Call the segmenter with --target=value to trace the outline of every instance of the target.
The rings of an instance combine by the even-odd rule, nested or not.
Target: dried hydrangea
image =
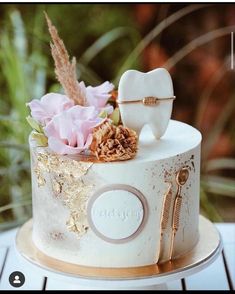
[[[117,126],[113,125],[110,121],[106,120],[105,122],[95,128],[93,132],[93,140],[90,146],[91,153],[96,156],[98,160],[104,161],[108,162],[113,161],[127,160],[132,158],[136,155],[137,151],[138,136],[137,136],[136,132],[128,128],[121,125]]]

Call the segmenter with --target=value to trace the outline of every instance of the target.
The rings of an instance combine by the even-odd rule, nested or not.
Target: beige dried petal
[[[99,160],[106,161],[110,161],[127,160],[132,158],[136,155],[137,151],[137,147],[138,139],[137,135],[134,131],[123,126],[116,126],[110,123],[110,121],[106,121],[94,129],[93,134],[93,140],[91,146],[90,144],[90,149],[93,155],[95,155]]]

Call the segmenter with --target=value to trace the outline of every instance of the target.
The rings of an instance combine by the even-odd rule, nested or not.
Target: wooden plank
[[[230,285],[230,289],[235,289],[235,239],[235,224],[233,223],[217,223],[216,226],[218,229],[221,235],[223,240],[224,252],[225,263],[226,263],[228,271],[228,282]]]
[[[1,279],[5,265],[6,258],[7,256],[8,248],[6,247],[0,247],[0,281]]]
[[[57,278],[52,278],[50,277],[47,279],[46,288],[44,289],[49,290],[80,290],[79,286],[72,283],[72,284],[67,281],[65,281],[61,279]]]
[[[17,257],[12,246],[11,247],[5,264],[5,268],[0,281],[0,289],[5,290],[17,290],[9,284],[8,279],[11,272],[16,271],[22,271],[26,278],[26,281],[24,285],[17,289],[40,290],[44,288],[48,290],[82,290],[89,289],[89,287],[74,285],[66,281],[61,281],[60,277],[54,279],[50,278],[45,282],[44,277],[39,273],[23,266],[18,262]],[[229,287],[224,265],[222,256],[220,256],[212,265],[200,272],[185,279],[185,285],[187,290],[228,290]],[[235,224],[226,224],[222,223],[216,225],[223,238],[224,248],[224,253],[232,282],[233,282],[233,288],[235,284],[235,252],[234,248],[235,244]],[[15,239],[16,229],[0,233],[0,270],[2,267],[6,252],[6,246],[12,245]],[[181,281],[172,281],[167,284],[168,290],[181,290],[182,288]]]
[[[234,243],[224,244],[224,255],[226,264],[228,269],[229,275],[228,279],[230,279],[231,287],[232,291],[233,290],[235,289],[235,241]]]
[[[72,284],[67,281],[62,280],[58,278],[50,278],[52,277],[48,278],[46,286],[46,290],[94,290],[92,289],[99,290],[112,290],[108,287],[105,287],[105,280],[103,283],[103,288],[102,286],[95,288],[90,287],[77,284]],[[181,281],[179,280],[175,280],[177,281],[174,281],[167,283],[165,291],[166,290],[182,290]],[[139,289],[138,290],[150,289],[149,290],[159,289],[158,286],[149,286],[144,287],[134,288],[135,290]],[[119,288],[115,289],[113,290],[119,290],[117,289]],[[130,290],[133,288],[129,288]]]
[[[96,288],[88,286],[71,283],[70,283],[66,280],[59,279],[50,277],[47,281],[46,290],[111,290],[110,287],[106,287],[105,282],[104,280],[103,282],[103,286],[97,287]],[[112,289],[115,290],[119,290],[117,289]],[[140,287],[139,289],[141,289]]]
[[[18,229],[16,229],[18,228],[6,231],[0,233],[0,247],[11,247],[9,246],[13,245],[15,238],[16,233]]]
[[[186,289],[189,290],[229,290],[229,287],[226,274],[222,256],[221,254],[216,260],[216,261],[203,270],[195,274],[190,276],[185,279],[186,283]]]
[[[12,245],[9,249],[9,250],[5,264],[4,270],[0,282],[0,289],[3,290],[14,290],[18,289],[23,290],[42,290],[44,281],[44,277],[38,272],[36,271],[32,271],[31,267],[26,267],[21,263],[20,263],[17,255],[13,246]],[[11,273],[17,271],[19,271],[23,273],[25,277],[25,283],[20,288],[16,288],[10,285],[9,281],[9,277]]]
[[[182,290],[182,287],[181,280],[176,280],[174,281],[168,282],[167,285],[167,290]]]
[[[222,237],[223,243],[224,244],[232,243],[235,244],[235,223],[216,223],[216,226],[220,233]]]

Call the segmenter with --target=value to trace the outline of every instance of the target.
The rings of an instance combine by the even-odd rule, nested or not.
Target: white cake
[[[29,139],[31,158],[33,209],[33,243],[42,253],[55,259],[76,265],[103,268],[125,268],[146,266],[164,262],[174,259],[193,249],[199,238],[198,224],[199,218],[200,147],[201,135],[197,130],[186,124],[170,119],[175,98],[170,74],[163,68],[155,69],[147,73],[131,70],[124,72],[120,79],[117,92],[114,85],[108,81],[94,87],[77,80],[75,59],[70,60],[64,44],[48,16],[46,15],[47,22],[52,41],[50,46],[55,66],[55,74],[63,89],[65,94],[49,93],[28,103],[31,112],[27,119],[33,130]]]
[[[37,147],[35,141],[30,137],[33,203],[33,241],[36,247],[45,254],[54,258],[79,265],[98,267],[136,267],[155,264],[177,257],[191,250],[196,244],[198,240],[200,161],[200,153],[201,133],[189,125],[177,121],[171,120],[165,133],[160,140],[156,140],[148,127],[144,127],[140,136],[137,156],[132,160],[103,163],[96,163],[86,162],[84,157],[78,156],[64,156],[53,153],[46,147]],[[173,232],[172,231],[173,208],[178,186],[176,173],[185,168],[189,176],[178,191],[181,195],[182,204],[178,217],[179,221],[173,244],[172,256],[170,256]],[[168,210],[169,215],[164,227],[162,223],[164,206],[166,194],[170,200]]]

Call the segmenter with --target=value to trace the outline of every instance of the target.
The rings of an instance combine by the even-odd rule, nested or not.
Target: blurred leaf
[[[15,203],[13,202],[8,204],[1,207],[0,208],[0,215],[4,212],[8,211],[9,210],[14,210],[16,216],[17,214],[18,216],[15,220],[11,221],[7,221],[3,223],[0,222],[0,231],[6,230],[21,225],[27,220],[28,220],[29,216],[24,213],[24,209],[22,212],[22,208],[26,207],[30,207],[31,209],[32,201],[30,200],[24,200],[26,201],[22,201]]]
[[[118,125],[120,122],[120,112],[118,107],[116,108],[115,108],[113,112],[110,116],[110,119],[113,121],[114,125],[118,126]]]
[[[43,130],[39,123],[34,119],[30,116],[27,116],[26,119],[30,126],[35,130],[40,133],[43,133]]]
[[[25,151],[28,151],[28,146],[23,144],[12,143],[8,141],[7,142],[1,141],[0,144],[0,148],[10,148],[17,149]]]
[[[25,105],[31,98],[38,98],[45,94],[47,66],[47,59],[42,51],[42,47],[37,37],[37,32],[43,33],[43,26],[37,16],[37,30],[33,31],[33,36],[32,40],[26,32],[25,26],[19,11],[13,9],[9,11],[7,20],[5,25],[0,28],[0,47],[1,81],[4,86],[4,90],[1,94],[0,105],[1,114],[0,119],[0,127],[1,137],[5,139],[0,141],[0,146],[1,150],[0,155],[1,173],[0,182],[0,207],[9,204],[13,206],[7,210],[4,210],[0,216],[0,222],[6,221],[5,227],[9,227],[14,224],[18,224],[27,219],[31,214],[29,208],[21,205],[24,201],[31,199],[31,191],[29,161],[29,150],[27,142],[30,129],[25,119],[28,114],[28,110]],[[1,230],[5,225],[0,225]]]
[[[23,218],[14,220],[1,222],[0,220],[0,231],[9,230],[13,228],[17,227],[21,225],[27,221],[29,217],[25,215]]]
[[[38,146],[43,147],[49,146],[48,145],[48,140],[46,136],[44,134],[40,133],[33,132],[32,134],[32,138],[35,140],[36,140]]]
[[[208,160],[205,165],[205,171],[209,172],[211,171],[225,169],[235,169],[235,159],[233,158],[220,158],[216,159]]]
[[[10,115],[0,115],[0,120],[1,122],[5,121],[8,122],[8,123],[13,121],[15,119]]]
[[[83,80],[88,83],[88,84],[93,85],[101,84],[102,82],[101,76],[100,78],[97,73],[95,73],[92,69],[87,66],[82,65],[84,64],[78,63],[77,62],[78,75],[78,79],[80,79],[81,75],[83,76]]]
[[[205,191],[210,193],[217,194],[223,196],[235,197],[235,180],[227,178],[221,176],[217,176],[207,175],[208,176],[203,176],[201,180],[201,184],[203,185]]]
[[[220,115],[215,122],[212,128],[209,133],[204,139],[204,144],[202,147],[202,163],[206,160],[213,146],[216,142],[218,139],[220,134],[224,128],[224,127],[231,116],[232,115],[235,108],[235,97],[234,95],[229,98],[229,99],[223,110]],[[202,164],[202,169],[203,167],[204,169],[204,164]]]
[[[47,75],[46,70],[46,62],[44,56],[42,59],[41,53],[37,52],[34,52],[30,58],[31,66],[30,70],[34,78],[33,84],[34,84],[33,92],[28,95],[31,95],[27,98],[30,100],[34,98],[40,99],[45,93],[46,83]]]
[[[211,221],[216,222],[222,222],[223,220],[222,218],[214,206],[215,205],[212,205],[208,198],[208,197],[203,188],[201,188],[200,193],[200,203],[202,207],[202,209],[206,215]]]
[[[23,202],[14,203],[10,203],[1,207],[0,208],[0,213],[2,213],[2,212],[13,208],[22,207],[27,205],[31,205],[32,204],[32,200],[28,199],[30,200],[21,201]]]
[[[229,69],[227,60],[223,64],[215,73],[211,78],[208,84],[203,91],[198,102],[197,110],[196,111],[195,126],[200,129],[202,122],[203,115],[206,113],[209,100],[215,88],[224,77],[228,70]]]
[[[139,43],[134,49],[125,61],[123,65],[120,68],[118,72],[114,81],[115,85],[119,80],[121,75],[127,70],[131,68],[138,57],[143,51],[152,41],[154,39],[164,30],[172,24],[183,17],[199,9],[201,9],[208,6],[209,5],[204,5],[198,4],[200,5],[189,5],[179,10],[167,17],[153,28]]]
[[[104,49],[108,46],[113,42],[127,35],[131,37],[133,36],[133,32],[136,33],[136,31],[131,28],[127,27],[118,27],[104,34],[93,43],[84,53],[79,60],[79,63],[82,63],[84,67],[85,66],[96,56]]]
[[[20,219],[26,216],[25,215],[24,205],[19,205],[19,203],[23,200],[21,199],[27,195],[22,195],[23,192],[20,186],[15,183],[14,182],[10,188],[11,194],[11,199],[12,211],[15,218],[16,219]]]
[[[224,27],[210,32],[202,35],[188,43],[188,44],[181,49],[179,50],[170,58],[167,61],[163,66],[165,68],[169,70],[172,68],[187,55],[200,46],[201,46],[216,39],[231,33],[231,32],[235,30],[235,25],[231,25],[233,26]]]
[[[14,33],[14,37],[13,42],[14,42],[14,46],[20,58],[23,59],[26,57],[27,51],[27,43],[25,34],[24,25],[21,18],[19,11],[15,10],[14,10],[10,13],[10,17],[13,28]]]
[[[51,93],[63,93],[63,89],[61,85],[59,83],[55,83],[51,85],[48,92]]]

